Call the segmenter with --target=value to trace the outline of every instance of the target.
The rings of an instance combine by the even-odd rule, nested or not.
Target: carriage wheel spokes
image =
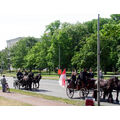
[[[87,97],[89,93],[89,90],[86,88],[81,88],[79,92],[79,96],[82,97]]]
[[[82,87],[79,91],[79,95],[81,97],[79,98],[84,97],[84,93],[85,89],[83,88]]]
[[[69,98],[73,98],[74,94],[74,89],[70,88],[66,88],[66,93]]]
[[[87,97],[89,93],[89,91],[86,87],[85,89],[85,97]]]

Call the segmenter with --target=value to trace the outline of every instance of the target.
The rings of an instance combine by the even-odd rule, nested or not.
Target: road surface
[[[66,94],[66,88],[65,87],[61,87],[59,84],[58,80],[53,80],[41,79],[40,84],[40,88],[38,90],[32,91],[35,92],[47,95],[58,97],[64,98],[68,98]],[[10,88],[14,88],[13,85],[14,80],[16,80],[16,78],[10,77],[6,77],[8,83]],[[75,92],[74,97],[75,100],[79,100],[80,99],[79,94],[78,92]],[[116,94],[116,93],[113,93],[113,97],[115,100]],[[119,95],[119,101],[120,99],[120,93]],[[107,105],[107,104],[108,103],[104,104]],[[119,105],[120,105],[120,104],[116,104]],[[1,80],[1,76],[0,78]],[[115,105],[114,103],[113,105]],[[91,97],[91,94],[90,95]]]

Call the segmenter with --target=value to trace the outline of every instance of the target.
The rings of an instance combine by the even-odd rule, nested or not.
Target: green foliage
[[[120,23],[120,14],[112,14],[111,17],[113,21],[113,22],[118,23]]]
[[[30,37],[25,38],[20,41],[10,50],[12,66],[15,68],[26,68],[31,69],[36,68],[41,70],[45,68],[49,68],[49,71],[54,70],[59,66],[59,49],[60,51],[60,63],[61,69],[65,68],[71,70],[74,68],[78,70],[84,68],[84,67],[88,68],[92,67],[94,71],[95,70],[97,69],[97,19],[93,19],[93,20],[86,22],[82,24],[78,22],[75,24],[71,24],[66,22],[62,23],[58,20],[55,21],[46,26],[46,29],[44,33],[41,37],[39,41],[36,38]],[[100,35],[101,57],[101,68],[105,71],[115,71],[119,69],[120,69],[120,14],[113,14],[112,13],[111,18],[100,18]],[[1,57],[0,60],[4,59],[7,69],[7,61],[8,55],[7,50],[0,52]]]
[[[112,24],[107,24],[105,25],[104,26],[104,27],[101,31],[101,65],[104,69],[108,71],[109,70],[115,69],[117,68],[116,63],[117,65],[118,57],[117,46],[120,45],[120,25]]]
[[[4,69],[8,69],[9,65],[9,61],[8,57],[9,59],[8,53],[8,49],[7,48],[1,51],[0,52],[0,68]]]
[[[11,57],[12,66],[15,68],[23,68],[26,63],[24,58],[27,54],[29,50],[30,52],[30,50],[32,47],[33,46],[34,46],[37,41],[35,38],[31,37],[27,37],[25,38],[24,38],[18,42],[17,42],[15,46],[14,46],[10,49]]]
[[[72,61],[73,66],[75,64],[76,64],[78,69],[86,67],[87,68],[91,68],[89,67],[95,68],[96,66],[96,57],[97,59],[96,54],[97,48],[96,43],[97,45],[97,39],[96,41],[97,37],[96,34],[92,34],[89,38],[86,39],[86,43],[81,47],[80,51],[76,52],[77,53],[73,56]]]

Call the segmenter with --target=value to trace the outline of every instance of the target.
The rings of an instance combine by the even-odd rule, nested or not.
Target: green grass
[[[17,100],[8,99],[4,97],[1,97],[0,95],[0,106],[31,106],[31,104],[29,104],[17,101]]]
[[[31,96],[38,97],[49,100],[62,102],[63,103],[69,104],[77,106],[84,106],[85,105],[85,101],[83,100],[76,100],[68,99],[57,97],[46,95],[41,94],[37,93],[35,93],[28,91],[21,90],[15,89],[11,89],[11,92],[13,92],[25,95]],[[0,88],[1,90],[1,86]]]
[[[77,101],[69,99],[62,98],[58,97],[50,96],[37,93],[35,93],[27,91],[19,90],[11,89],[12,92],[14,92],[22,94],[31,96],[38,97],[49,100],[58,101],[68,104],[79,106],[83,106],[85,103],[85,101]]]

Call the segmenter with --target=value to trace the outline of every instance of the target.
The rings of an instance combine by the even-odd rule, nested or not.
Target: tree
[[[0,51],[0,66],[5,69],[7,70],[9,68],[9,64],[8,53],[8,49],[6,47],[4,50]]]
[[[56,30],[59,29],[61,24],[59,20],[55,20],[57,21],[50,23],[52,24],[47,25],[46,28],[45,32],[47,32],[51,35],[53,35]]]
[[[31,37],[27,37],[25,38],[24,38],[18,42],[17,42],[15,46],[13,46],[10,50],[11,56],[12,66],[15,68],[23,68],[26,63],[25,64],[25,59],[23,58],[27,55],[28,51],[33,47],[31,46],[34,46],[37,41],[36,38]]]
[[[110,15],[110,16],[113,21],[113,22],[118,23],[120,23],[120,14],[114,14]]]
[[[119,40],[120,42],[120,25],[112,24],[107,24],[103,26],[105,27],[101,30],[101,37],[102,35],[101,40],[102,38],[101,42],[102,40],[101,44],[102,48],[101,49],[101,64],[105,72],[109,70],[110,71],[112,71],[112,69],[116,70],[117,68],[116,64],[118,60],[118,56],[117,47],[120,43]]]
[[[73,56],[72,60],[71,60],[73,65],[76,64],[77,65],[77,69],[86,68],[90,68],[91,66],[94,70],[96,67],[96,63],[97,59],[96,61],[97,56],[96,58],[97,54],[96,55],[97,47],[97,39],[96,41],[97,37],[96,34],[92,34],[89,38],[86,39],[86,44],[85,44],[81,47],[80,51],[76,52],[77,53]]]

